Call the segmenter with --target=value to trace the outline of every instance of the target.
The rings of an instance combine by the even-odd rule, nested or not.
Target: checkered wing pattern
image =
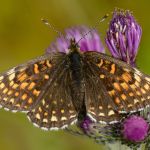
[[[38,106],[27,114],[29,119],[37,126],[45,130],[56,130],[61,128],[62,129],[66,128],[67,126],[72,124],[76,122],[77,118],[77,114],[72,103],[72,99],[70,95],[71,92],[69,86],[68,86],[71,81],[70,74],[69,70],[63,65],[62,69],[61,67],[60,67],[62,71],[58,74],[57,75],[53,83],[49,88],[49,89],[45,95],[43,96],[42,100]]]
[[[124,113],[126,113],[138,111],[150,104],[150,77],[146,75],[145,75],[138,70],[119,60],[113,58],[104,54],[102,54],[95,52],[87,52],[85,53],[84,54],[84,60],[85,66],[84,70],[85,74],[86,94],[87,98],[86,105],[88,115],[92,117],[94,119],[100,122],[110,123],[119,120],[119,114]]]
[[[60,77],[61,75],[67,78],[68,73],[64,65],[64,60],[65,54],[61,53],[45,55],[28,62],[25,64],[16,67],[0,75],[0,104],[4,109],[14,111],[23,111],[27,112],[30,119],[33,123],[40,127],[49,129],[60,128],[72,123],[76,119],[76,115],[68,93],[66,83]],[[62,93],[62,89],[64,90]]]

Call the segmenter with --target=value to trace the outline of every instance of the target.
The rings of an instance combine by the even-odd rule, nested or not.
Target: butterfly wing
[[[69,79],[67,76],[68,72],[64,65],[64,60],[65,54],[61,53],[45,55],[28,62],[28,63],[18,66],[0,75],[0,105],[7,110],[18,111],[24,111],[29,112],[28,114],[32,121],[42,127],[50,128],[61,127],[66,124],[70,124],[75,120],[76,114],[74,108],[68,95],[67,87],[65,88],[62,86],[66,86]],[[43,118],[44,125],[39,124],[37,119],[39,118],[38,115],[44,116],[46,114],[49,119],[45,122],[45,118]],[[66,116],[68,110],[70,112],[71,118]],[[57,114],[58,120],[54,117],[54,113],[58,113]],[[66,80],[62,80],[61,76],[66,76]],[[63,113],[64,110],[67,109],[67,111]],[[63,93],[62,91],[63,88]]]
[[[70,80],[69,71],[68,71],[64,69],[64,73],[62,73],[62,75],[57,76],[57,78],[54,83],[49,89],[47,93],[48,94],[45,94],[42,100],[38,106],[27,114],[29,119],[37,126],[43,129],[48,130],[55,130],[62,128],[62,129],[75,122],[77,118],[77,114],[71,102],[70,89],[68,85],[69,85]]]
[[[49,76],[48,73],[50,73],[52,68],[53,64],[46,56],[42,56],[25,64],[15,67],[4,73],[0,75],[0,105],[6,109],[18,111],[27,111],[31,109],[32,109],[37,101],[38,97],[43,95],[41,89],[46,83],[47,82],[46,75]]]
[[[134,112],[142,109],[148,105],[149,105],[150,101],[150,77],[142,73],[135,68],[133,68],[127,64],[117,59],[115,59],[107,55],[95,52],[85,52],[84,55],[85,72],[87,73],[83,76],[85,76],[86,90],[87,101],[86,102],[87,113],[94,119],[98,121],[108,123],[120,120],[119,115],[119,114],[123,113]]]

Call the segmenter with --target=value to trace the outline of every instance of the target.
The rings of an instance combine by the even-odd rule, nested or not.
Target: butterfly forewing
[[[22,111],[26,111],[31,109],[38,102],[37,100],[39,96],[42,97],[43,93],[43,88],[49,79],[51,75],[51,71],[54,65],[52,61],[47,56],[43,56],[39,58],[38,58],[27,63],[14,68],[5,73],[0,76],[0,103],[4,108],[12,110]]]
[[[86,86],[87,104],[86,102],[87,112],[88,114],[98,121],[111,122],[115,121],[120,120],[119,115],[119,114],[123,113],[134,112],[142,109],[149,104],[150,100],[150,77],[143,74],[141,72],[134,68],[121,61],[108,56],[104,54],[102,54],[95,52],[86,52],[84,55],[85,69],[86,67],[85,72],[87,72],[85,76],[86,81],[85,82]]]

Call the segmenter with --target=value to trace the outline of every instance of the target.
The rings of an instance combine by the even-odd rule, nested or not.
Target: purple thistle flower
[[[122,133],[124,138],[130,141],[135,142],[140,142],[144,140],[147,136],[148,135],[149,125],[146,120],[143,117],[139,116],[134,115],[130,116],[131,117],[125,119],[123,123],[123,128]]]
[[[107,32],[106,43],[113,57],[120,59],[134,66],[135,65],[135,61],[138,50],[139,44],[141,39],[142,31],[141,27],[138,24],[130,12],[128,11],[115,10],[113,17],[110,23],[109,29]]]
[[[79,40],[79,44],[78,42],[81,51],[95,51],[104,53],[104,48],[101,42],[100,38],[98,34],[95,30],[86,35],[82,40],[80,40],[83,36],[84,35],[89,31],[90,31],[90,28],[83,26],[78,26],[76,27],[72,27],[68,29],[65,30],[65,35],[66,36],[57,38],[55,42],[54,42],[46,49],[46,53],[50,53],[50,52],[58,50],[58,51],[67,53],[68,52],[68,48],[70,45],[70,41],[71,39],[75,39],[77,43]]]
[[[90,119],[87,115],[82,122],[81,121],[80,127],[83,131],[83,132],[87,133],[90,129],[90,125],[93,123],[91,119]]]

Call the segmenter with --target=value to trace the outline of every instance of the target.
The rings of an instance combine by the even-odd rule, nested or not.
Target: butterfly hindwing
[[[63,97],[62,92],[60,96],[53,96],[53,92],[52,95],[51,94],[45,95],[39,105],[34,109],[27,114],[29,119],[37,126],[43,129],[48,130],[64,128],[71,124],[72,124],[76,121],[77,117],[76,110],[75,112],[74,107],[71,101],[71,99],[68,95],[64,96]],[[58,92],[58,95],[60,94],[59,92],[61,92],[59,88],[57,86],[56,89],[52,91],[54,92]],[[59,86],[61,86],[60,84]]]
[[[111,122],[116,121],[120,119],[118,114],[125,113],[134,112],[142,109],[149,104],[150,100],[150,77],[145,75],[139,71],[135,68],[133,68],[127,64],[117,59],[115,59],[109,56],[95,52],[88,52],[84,54],[85,69],[86,67],[85,72],[89,72],[85,74],[86,82],[86,88],[87,100],[86,105],[87,109],[87,113],[95,119],[95,120],[105,122]],[[88,92],[91,91],[90,93]]]

